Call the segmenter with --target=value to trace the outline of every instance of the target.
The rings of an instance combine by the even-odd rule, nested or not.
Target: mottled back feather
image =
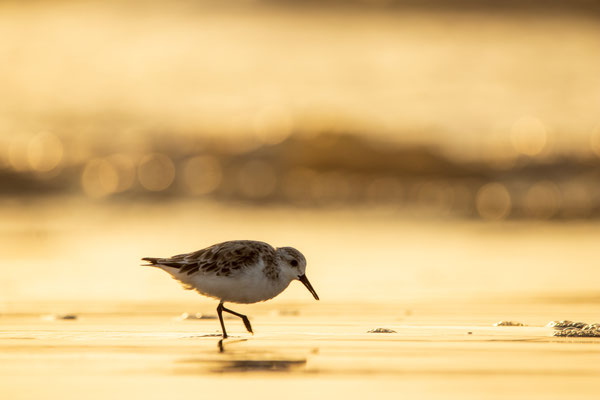
[[[144,258],[144,260],[151,262],[153,265],[160,264],[178,269],[180,273],[184,273],[189,276],[197,273],[214,275],[219,276],[228,276],[233,273],[242,269],[254,266],[262,260],[265,266],[275,266],[276,252],[274,248],[268,244],[263,242],[244,240],[232,241],[216,244],[207,248],[189,253],[181,254],[168,258]],[[265,274],[273,276],[276,272],[265,269]]]

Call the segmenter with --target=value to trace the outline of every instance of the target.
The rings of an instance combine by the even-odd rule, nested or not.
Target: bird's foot
[[[245,315],[242,319],[246,329],[247,329],[247,331],[253,334],[253,331],[249,320]]]

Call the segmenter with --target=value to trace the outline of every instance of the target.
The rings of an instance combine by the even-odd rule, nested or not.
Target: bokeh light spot
[[[60,139],[56,136],[50,133],[41,133],[34,136],[28,143],[27,155],[30,168],[36,171],[43,172],[48,172],[53,170],[59,166],[63,158],[63,145]]]
[[[583,218],[589,216],[592,206],[592,199],[591,194],[586,183],[579,181],[572,181],[574,182],[569,182],[561,186],[563,198],[563,203],[562,212],[563,216],[570,218]]]
[[[500,220],[505,218],[510,214],[511,208],[511,197],[506,187],[500,183],[495,182],[486,184],[479,189],[476,196],[476,207],[479,214],[482,218],[493,220]]]
[[[212,156],[197,156],[186,160],[183,169],[183,177],[185,185],[192,194],[199,195],[209,194],[217,189],[222,181],[223,173],[219,160]]]
[[[110,156],[105,159],[113,166],[116,171],[118,175],[118,183],[115,192],[123,192],[131,188],[135,181],[135,177],[136,173],[135,168],[135,164],[131,156],[124,154],[118,153]]]
[[[111,163],[104,159],[99,159],[95,158],[87,162],[81,177],[81,186],[87,196],[98,198],[108,195],[116,191],[119,183],[119,176],[117,171]]]
[[[560,191],[554,183],[550,181],[543,181],[535,184],[527,191],[524,202],[524,207],[528,216],[536,218],[545,219],[552,217],[557,213],[560,207],[561,197]]]
[[[398,179],[390,177],[384,177],[382,178],[378,178],[369,183],[366,189],[366,195],[368,200],[372,203],[393,203],[402,199],[403,195],[403,189]]]
[[[259,160],[253,160],[246,163],[239,172],[238,177],[238,181],[239,187],[243,195],[249,198],[257,199],[265,197],[272,193],[276,185],[277,179],[273,167],[265,161]]]
[[[297,204],[306,204],[313,201],[312,193],[311,189],[314,184],[316,178],[316,174],[313,170],[306,168],[295,168],[286,175],[283,181],[283,193],[288,199]]]
[[[351,194],[351,188],[348,180],[346,176],[339,172],[332,171],[330,172],[322,173],[316,175],[311,189],[314,199],[320,202],[328,203],[345,202]]]
[[[143,157],[138,165],[138,178],[142,186],[146,189],[152,191],[162,191],[168,188],[172,183],[175,177],[175,166],[170,158],[163,154],[153,153]]]
[[[454,192],[453,192],[452,188],[442,183],[427,182],[421,185],[418,190],[417,199],[419,204],[431,210],[443,213],[448,213],[452,206]]]
[[[547,132],[543,123],[538,118],[528,116],[518,119],[513,125],[511,131],[511,137],[513,145],[516,151],[527,156],[537,156],[543,151],[547,143]]]
[[[293,121],[288,111],[282,107],[278,106],[272,106],[263,108],[255,117],[253,123],[254,133],[263,144],[274,145],[282,142],[291,135],[293,128]]]

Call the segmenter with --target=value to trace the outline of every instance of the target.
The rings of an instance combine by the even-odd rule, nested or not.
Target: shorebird
[[[150,263],[145,265],[161,268],[181,283],[185,289],[194,290],[203,295],[220,300],[217,311],[222,331],[222,339],[228,338],[222,315],[223,311],[241,318],[248,332],[253,333],[252,327],[247,316],[226,308],[223,303],[228,302],[249,304],[269,300],[281,293],[294,280],[300,280],[317,301],[319,298],[305,274],[306,259],[299,251],[291,247],[274,248],[265,242],[246,240],[237,240],[220,243],[194,252],[176,255],[169,258],[146,257],[141,259]]]

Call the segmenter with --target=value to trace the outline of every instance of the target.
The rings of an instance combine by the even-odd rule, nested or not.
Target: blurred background
[[[211,301],[183,291],[162,272],[138,266],[141,256],[170,256],[231,239],[255,239],[299,248],[309,260],[308,276],[325,301],[392,302],[489,296],[507,300],[516,296],[597,301],[600,200],[600,6],[596,1],[374,0],[302,2],[292,1],[59,1],[1,1],[0,6],[0,252],[0,311],[15,311],[48,301],[127,302]],[[292,286],[280,301],[311,301],[304,288]]]

